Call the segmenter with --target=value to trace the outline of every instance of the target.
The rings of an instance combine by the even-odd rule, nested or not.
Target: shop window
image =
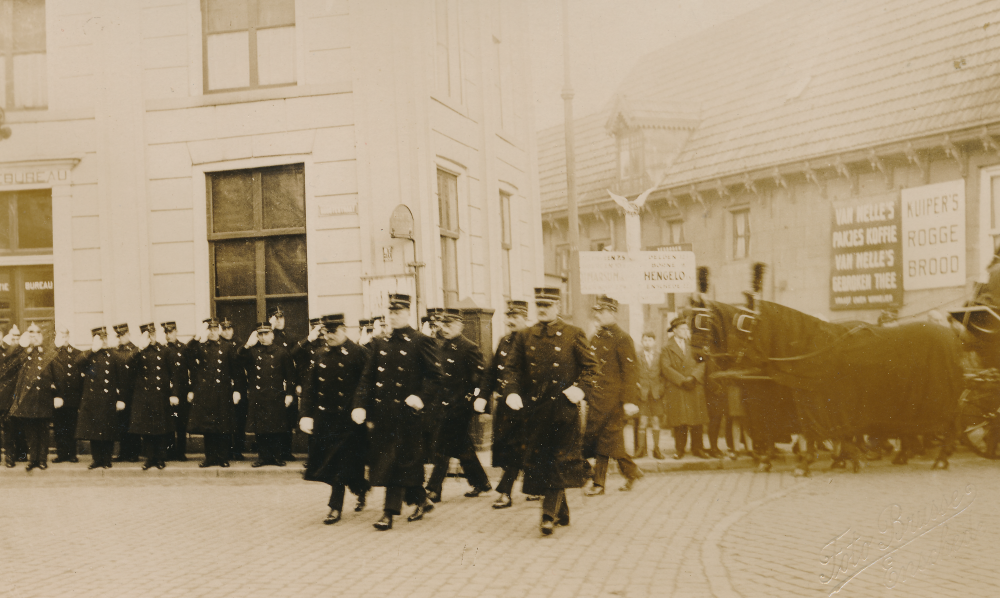
[[[51,254],[53,243],[51,189],[0,193],[0,254]]]
[[[501,248],[503,296],[508,300],[511,296],[511,257],[512,243],[511,220],[511,195],[502,191],[499,194],[500,201],[501,221]]]
[[[295,84],[295,0],[202,0],[204,88],[206,92],[279,86]]]
[[[43,332],[44,337],[49,343],[53,339],[54,321],[54,282],[52,265],[32,265],[34,266],[0,267],[0,328],[4,333],[9,330],[12,324],[17,324],[22,333],[33,322],[39,325]]]
[[[306,335],[308,326],[307,273],[304,166],[296,165],[215,173],[209,175],[208,187],[210,256],[214,315],[232,319],[238,338],[247,338],[256,321],[264,321],[269,308],[278,305],[285,312],[286,330],[292,338]]]
[[[0,106],[9,109],[20,109],[45,108],[47,104],[47,72],[45,10],[45,0],[0,0]]]
[[[750,252],[751,232],[750,228],[749,209],[732,211],[733,251],[733,259],[743,259],[748,257]]]
[[[441,248],[442,272],[442,288],[445,307],[456,307],[458,302],[458,270],[457,243],[460,235],[458,215],[458,179],[456,175],[438,169],[437,174],[439,209],[439,229]]]

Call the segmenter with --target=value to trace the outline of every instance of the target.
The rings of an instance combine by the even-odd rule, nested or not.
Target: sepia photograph
[[[1000,490],[1000,0],[0,0],[0,598],[577,598],[881,598],[999,596]]]

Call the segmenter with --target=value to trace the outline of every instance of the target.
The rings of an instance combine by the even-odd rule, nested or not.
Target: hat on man
[[[165,333],[168,332],[172,332],[177,330],[176,322],[171,321],[160,323]]]
[[[395,310],[410,309],[410,296],[406,294],[393,293],[389,295],[389,310]]]
[[[670,323],[668,330],[668,332],[672,332],[676,328],[682,325],[687,325],[687,320],[683,317],[675,317]]]
[[[560,301],[561,292],[559,288],[553,288],[548,287],[544,288],[534,288],[535,298],[535,304],[550,305]]]
[[[619,305],[617,300],[605,295],[598,296],[594,305],[592,308],[594,311],[607,310],[617,312]]]
[[[443,308],[439,317],[441,322],[450,322],[459,321],[462,319],[461,312],[458,308]]]
[[[276,305],[268,308],[267,312],[268,318],[273,317],[284,317],[284,314],[279,305]]]
[[[222,329],[230,329],[234,326],[232,326],[232,321],[227,317],[222,317],[224,318],[220,319],[219,324]]]
[[[107,337],[107,332],[106,327],[103,326],[92,329],[91,336],[96,336]]]
[[[124,323],[113,326],[113,329],[116,334],[120,336],[124,334],[129,334],[129,327],[127,323]]]
[[[149,323],[140,325],[140,333],[148,333],[151,335],[155,334],[155,323]]]
[[[506,315],[520,315],[527,316],[529,311],[528,302],[521,300],[509,300],[507,303]]]
[[[260,333],[269,332],[273,332],[273,328],[269,322],[258,322],[255,328],[256,332]]]
[[[346,325],[344,314],[329,314],[317,319],[321,321],[323,327],[329,332],[334,332],[337,327]]]
[[[358,324],[360,329],[364,329],[368,328],[369,329],[373,327],[373,320],[371,319],[360,319]]]
[[[439,321],[444,313],[444,308],[427,308],[427,319],[432,322]]]
[[[210,317],[203,320],[203,323],[207,324],[209,328],[216,328],[220,326],[220,323],[218,319],[214,317]]]
[[[309,319],[309,324],[310,328],[312,328],[321,324],[322,319],[326,317],[327,316],[323,316],[323,318],[319,317]]]

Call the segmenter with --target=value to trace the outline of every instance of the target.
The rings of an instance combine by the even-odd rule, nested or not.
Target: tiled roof
[[[608,134],[605,128],[607,113],[602,112],[574,120],[578,201],[581,205],[597,199],[608,199],[606,189],[611,188],[617,181],[617,160],[615,139]],[[564,127],[559,125],[541,131],[538,135],[539,185],[543,213],[565,205],[566,180]]]
[[[641,105],[698,105],[702,119],[671,168],[664,185],[671,188],[715,178],[1000,121],[1000,4],[995,0],[849,0],[826,1],[780,0],[640,59],[617,92]],[[580,170],[581,201],[591,174]],[[582,144],[591,136],[578,133],[577,144],[584,153],[593,151]],[[539,154],[546,153],[544,135],[539,136]],[[540,173],[547,174],[546,164],[540,164]],[[598,119],[607,121],[607,110]]]

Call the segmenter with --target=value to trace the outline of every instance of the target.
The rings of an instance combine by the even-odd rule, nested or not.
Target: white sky
[[[575,92],[574,116],[578,117],[596,112],[608,101],[623,78],[641,56],[695,34],[707,28],[765,4],[771,0],[569,0],[571,37],[572,81]],[[536,130],[561,123],[563,119],[563,102],[561,95],[564,80],[561,0],[529,0],[530,39]]]

